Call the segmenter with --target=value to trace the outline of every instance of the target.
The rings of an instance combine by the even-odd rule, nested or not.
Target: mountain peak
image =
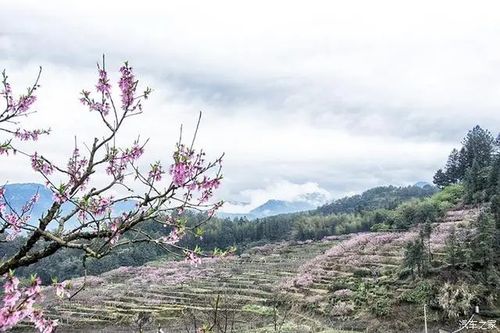
[[[281,200],[271,199],[266,202],[260,206],[250,211],[250,215],[257,217],[265,217],[269,216],[296,212],[310,210],[316,208],[316,206],[308,202],[304,201],[287,201]]]

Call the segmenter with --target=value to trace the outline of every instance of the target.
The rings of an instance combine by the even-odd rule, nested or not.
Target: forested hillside
[[[434,180],[439,189],[430,186],[378,187],[355,196],[343,198],[312,211],[281,215],[255,220],[214,218],[203,224],[207,216],[187,211],[178,216],[188,226],[203,225],[179,244],[197,249],[197,253],[208,255],[222,248],[236,254],[225,259],[203,259],[199,267],[190,267],[174,260],[183,253],[165,252],[164,248],[148,243],[122,248],[119,253],[96,260],[86,260],[86,268],[92,290],[82,292],[75,302],[54,304],[53,316],[63,315],[64,321],[70,325],[81,322],[84,328],[117,322],[124,327],[137,324],[145,313],[149,313],[144,328],[154,322],[171,328],[171,332],[181,332],[179,322],[188,327],[224,320],[243,332],[317,332],[333,328],[339,328],[373,332],[418,332],[422,324],[421,312],[425,304],[430,329],[458,329],[458,320],[467,320],[477,305],[481,310],[476,319],[487,323],[500,319],[500,142],[486,130],[475,126],[464,139],[461,148],[452,151],[444,169],[438,170]],[[83,275],[82,255],[77,249],[62,251],[29,267],[36,269],[47,284],[55,275],[62,280]],[[165,234],[164,227],[153,222],[143,226],[150,234]],[[231,332],[225,327],[212,328],[217,332]],[[74,280],[75,287],[81,286],[85,279]],[[29,269],[18,271],[27,277]],[[104,305],[104,310],[95,306],[96,302]],[[149,262],[146,266],[133,268]]]
[[[436,188],[429,186],[422,188],[415,186],[402,187],[386,186],[372,189],[351,197],[342,198],[316,210],[292,214],[286,214],[253,220],[241,218],[234,219],[213,217],[208,223],[204,224],[201,238],[192,234],[182,241],[183,245],[193,248],[197,246],[208,252],[216,248],[234,247],[239,251],[252,246],[275,241],[292,240],[320,239],[327,235],[335,235],[388,228],[387,215],[402,222],[412,210],[426,205],[418,202],[436,192]],[[117,252],[99,260],[88,259],[87,268],[90,273],[96,274],[123,266],[137,266],[166,255],[175,259],[174,255],[153,244],[144,243],[122,248]],[[82,258],[78,250],[66,249],[47,259],[42,260],[34,265],[43,281],[49,284],[54,276],[64,279],[83,275]],[[205,215],[187,211],[183,216],[187,225],[197,225],[206,219]],[[161,235],[165,232],[164,227],[150,223],[144,226],[148,233]],[[12,248],[0,243],[0,248],[7,257],[12,252]],[[326,207],[335,207],[336,214],[324,214]],[[451,201],[446,206],[453,204],[457,199],[458,193],[452,193],[455,197],[446,199]],[[20,268],[19,273],[29,276],[30,269]],[[22,243],[22,237],[14,241]],[[402,202],[409,202],[403,206]]]
[[[460,163],[461,173],[456,173],[456,150],[452,151],[445,168],[446,179],[443,184],[441,176],[443,170],[438,170],[435,177],[435,183],[442,188],[439,192],[434,186],[411,186],[405,187],[387,186],[377,187],[356,195],[336,200],[315,210],[299,213],[279,215],[251,221],[243,218],[231,219],[213,218],[200,229],[197,234],[191,234],[182,240],[182,245],[193,248],[197,246],[208,253],[217,248],[227,248],[234,247],[239,251],[252,246],[283,240],[319,240],[326,236],[371,231],[405,230],[422,222],[434,223],[443,217],[448,210],[460,203],[476,205],[486,203],[491,213],[498,217],[499,203],[498,186],[499,172],[498,141],[488,131],[476,127],[467,134],[460,149],[462,156]],[[146,243],[122,248],[119,252],[98,260],[88,260],[87,265],[89,272],[95,274],[126,265],[136,266],[165,255],[175,258],[175,253],[168,253],[160,247]],[[65,250],[50,258],[42,260],[34,265],[45,282],[50,283],[52,275],[64,278],[79,276],[83,273],[82,261],[78,250]],[[186,211],[182,216],[187,226],[197,225],[206,219],[205,215]],[[143,227],[150,233],[162,235],[165,231],[163,226],[150,222]],[[8,256],[10,250],[7,246],[3,251]],[[20,273],[31,270],[20,269]],[[461,175],[452,177],[452,173]]]

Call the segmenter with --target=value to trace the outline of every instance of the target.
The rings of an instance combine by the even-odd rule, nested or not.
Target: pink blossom
[[[28,95],[30,96],[21,96],[18,101],[16,105],[14,107],[16,108],[16,112],[19,114],[26,113],[24,112],[28,111],[31,106],[36,100],[36,96],[32,95]]]
[[[92,198],[88,206],[88,209],[92,214],[99,215],[109,214],[111,211],[111,206],[113,197],[112,196],[108,197],[100,197],[100,196],[97,198]]]
[[[70,294],[68,290],[68,286],[66,282],[61,282],[63,283],[55,283],[55,293],[57,297],[62,298],[66,298],[70,297]]]
[[[90,111],[96,111],[100,113],[104,116],[108,115],[110,110],[110,104],[105,99],[101,102],[97,102],[93,99],[90,98],[90,92],[84,90],[81,94],[83,95],[83,97],[79,99],[81,103],[89,108]]]
[[[40,294],[41,288],[41,280],[39,277],[35,277],[32,282],[30,286],[27,288],[25,292],[28,297],[31,297]]]
[[[68,160],[67,170],[70,176],[70,184],[73,185],[78,183],[84,174],[86,170],[84,169],[87,167],[88,161],[85,157],[81,157],[79,149],[75,148],[70,159]],[[87,180],[88,183],[88,177]]]
[[[124,153],[122,154],[121,159],[125,162],[133,162],[137,160],[144,152],[144,148],[138,144],[137,140],[130,149],[126,149]]]
[[[106,173],[113,176],[116,180],[123,180],[124,173],[127,169],[128,162],[132,164],[141,157],[144,152],[144,147],[139,145],[139,141],[135,141],[132,147],[128,148],[124,152],[119,153],[117,149],[112,149],[108,154],[108,165],[106,169]]]
[[[23,319],[28,318],[32,321],[40,333],[52,333],[57,325],[57,321],[48,320],[44,317],[42,312],[33,308],[35,302],[41,298],[40,289],[41,280],[37,277],[33,278],[31,285],[25,288],[20,288],[19,280],[11,273],[6,275],[6,280],[4,287],[3,305],[0,309],[0,331],[5,331],[10,329],[19,323]]]
[[[51,130],[35,129],[36,130],[17,129],[14,134],[14,135],[22,141],[27,141],[31,140],[34,141],[38,140],[39,136],[45,134],[49,134]]]
[[[10,233],[7,237],[8,240],[12,240],[16,238],[19,234],[21,232],[21,228],[26,224],[30,217],[29,215],[23,216],[18,216],[16,213],[13,212],[6,214],[4,218],[5,222],[9,225],[9,229]]]
[[[31,156],[31,162],[32,168],[36,171],[41,173],[45,175],[49,175],[52,174],[53,170],[53,166],[42,158],[38,156],[38,155],[35,151],[35,154]]]
[[[34,311],[29,315],[30,319],[33,323],[40,333],[50,333],[54,331],[58,324],[57,321],[53,320],[49,320],[43,317],[43,313],[40,311]]]
[[[110,92],[111,86],[109,82],[109,80],[107,76],[107,72],[103,69],[100,69],[98,70],[99,74],[99,78],[98,83],[96,86],[97,91],[98,91],[106,95],[110,95]]]
[[[186,259],[184,260],[192,265],[196,266],[202,262],[200,257],[196,255],[194,251],[188,251],[187,255],[186,253]]]
[[[183,186],[187,179],[190,175],[190,170],[187,164],[183,163],[177,163],[173,165],[171,169],[171,173],[173,177],[173,183],[177,186]]]
[[[164,172],[160,163],[158,162],[154,163],[156,164],[151,165],[151,170],[149,171],[148,178],[151,181],[161,181],[162,177],[162,174],[164,174]]]
[[[21,296],[21,294],[19,291],[15,290],[15,291],[8,293],[5,294],[3,299],[4,305],[4,306],[9,307],[13,307],[19,300]]]
[[[117,243],[120,237],[120,227],[122,223],[122,219],[120,218],[115,218],[111,224],[110,227],[111,232],[112,230],[112,235],[110,239],[110,244],[114,245],[115,244]]]
[[[170,233],[168,236],[164,236],[160,238],[160,242],[166,244],[172,245],[178,243],[180,240],[180,234],[177,228],[174,228]]]
[[[68,200],[68,196],[67,195],[64,191],[60,192],[58,191],[53,194],[53,200],[57,203],[62,204]]]
[[[126,110],[131,106],[134,100],[134,96],[136,89],[137,83],[134,76],[132,69],[126,62],[125,65],[120,68],[121,76],[118,84],[121,91],[122,109]]]
[[[113,176],[114,178],[118,180],[122,180],[123,178],[123,174],[127,167],[125,161],[116,155],[110,155],[108,162],[108,165],[106,169],[106,173]]]
[[[34,205],[38,202],[40,197],[39,193],[35,193],[23,206],[21,210],[21,215],[25,214],[31,211]]]
[[[9,154],[9,150],[13,149],[12,148],[8,142],[5,143],[0,145],[0,155],[7,155]]]
[[[7,293],[11,293],[18,290],[19,284],[19,279],[11,274],[8,274],[7,276],[7,280],[4,285],[4,291],[7,295]]]

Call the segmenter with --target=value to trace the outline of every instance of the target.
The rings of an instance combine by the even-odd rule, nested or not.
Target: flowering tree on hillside
[[[222,179],[221,170],[222,156],[212,161],[206,161],[204,150],[195,150],[194,146],[196,134],[188,144],[182,143],[182,134],[173,153],[173,161],[169,167],[165,167],[158,161],[152,162],[147,170],[140,168],[139,161],[144,152],[146,141],[135,140],[125,147],[116,145],[118,134],[126,121],[143,113],[143,104],[152,90],[148,88],[140,92],[132,67],[125,63],[120,69],[120,77],[116,90],[110,82],[103,58],[102,64],[98,65],[98,79],[94,92],[82,90],[80,102],[96,115],[97,120],[106,129],[107,135],[76,144],[65,165],[60,165],[50,160],[47,154],[38,151],[28,152],[16,148],[16,141],[37,141],[41,136],[50,134],[50,130],[23,128],[21,120],[32,113],[32,107],[35,102],[41,70],[33,86],[28,89],[26,94],[16,97],[4,71],[0,95],[6,104],[0,117],[0,130],[4,133],[5,141],[0,143],[0,155],[21,154],[28,158],[34,171],[42,176],[53,195],[52,206],[40,217],[32,217],[31,213],[39,198],[37,193],[19,210],[8,202],[4,188],[0,186],[0,241],[9,242],[23,235],[22,240],[11,256],[0,259],[0,275],[4,277],[3,304],[0,303],[0,331],[8,330],[24,319],[30,319],[40,332],[52,332],[58,322],[45,318],[36,304],[40,299],[41,280],[34,275],[28,284],[22,285],[14,273],[15,268],[27,266],[52,255],[63,248],[79,249],[85,257],[100,258],[116,249],[133,243],[152,242],[165,247],[175,247],[184,251],[187,261],[199,262],[199,250],[182,249],[176,244],[186,233],[192,231],[178,216],[186,209],[205,212],[208,220],[223,203],[209,201]],[[139,227],[148,220],[165,225],[165,235],[154,238]],[[64,284],[58,283],[55,289],[58,296],[69,296]],[[114,206],[127,202],[131,208],[124,212],[117,212]],[[95,181],[94,174],[103,173],[108,177],[105,183]],[[114,93],[118,89],[119,100]],[[127,193],[120,196],[115,193]]]

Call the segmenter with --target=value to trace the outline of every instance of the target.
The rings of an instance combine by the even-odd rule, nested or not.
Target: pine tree
[[[438,169],[433,178],[433,183],[440,188],[444,188],[446,186],[450,184],[450,183],[447,176],[443,171],[442,169]]]
[[[430,240],[432,232],[432,226],[429,220],[428,220],[424,222],[426,223],[421,224],[420,227],[420,233],[419,231],[420,240],[423,245],[427,250],[426,258],[424,259],[427,259],[427,263],[430,265],[432,259],[431,244]]]
[[[490,172],[481,169],[490,168],[500,149],[500,135],[495,139],[489,131],[483,129],[478,125],[471,129],[467,134],[462,141],[462,147],[460,150],[454,149],[451,151],[444,169],[439,169],[435,174],[433,180],[435,185],[442,188],[448,185],[464,181],[467,177],[469,171],[473,166],[475,160],[478,165],[476,168],[482,170],[481,173]],[[476,169],[474,173],[479,173]]]
[[[489,131],[483,129],[477,124],[473,129],[469,131],[463,141],[465,164],[466,168],[472,167],[473,161],[476,160],[480,168],[486,167],[490,165],[496,148],[495,143],[495,139]]]
[[[418,239],[408,243],[405,248],[405,254],[403,263],[405,267],[409,268],[414,276],[414,271],[416,267],[418,277],[419,276],[423,276],[425,251],[423,243]]]
[[[468,203],[477,203],[482,202],[485,198],[485,194],[483,190],[487,189],[486,188],[486,180],[485,169],[481,169],[480,164],[477,160],[474,160],[471,167],[467,170],[466,175],[464,180],[466,193],[466,198],[465,198]]]
[[[455,227],[452,227],[450,234],[446,242],[445,248],[446,258],[446,262],[453,267],[460,263],[464,262],[466,258],[464,250],[461,243],[457,237]]]
[[[488,177],[487,186],[487,193],[489,198],[491,198],[496,195],[499,195],[500,175],[500,155],[497,155],[495,158],[490,170]]]
[[[481,212],[477,221],[477,233],[471,243],[471,261],[480,264],[486,279],[496,260],[496,248],[495,244],[496,238],[496,230],[494,221],[492,215],[488,212]]]
[[[463,167],[463,162],[461,161],[461,157],[460,153],[457,149],[453,149],[448,158],[446,165],[446,175],[448,183],[456,183],[461,180],[462,180],[464,175],[465,171]]]
[[[462,147],[459,152],[458,157],[458,167],[457,174],[459,175],[459,179],[460,181],[464,179],[468,166],[467,157],[467,153],[465,147]]]

